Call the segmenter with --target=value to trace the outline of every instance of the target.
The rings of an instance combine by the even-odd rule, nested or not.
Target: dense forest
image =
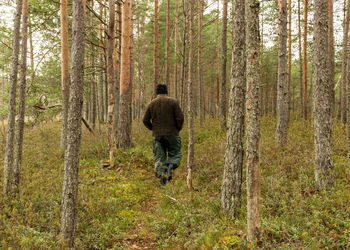
[[[151,0],[0,0],[0,160],[0,189],[0,249],[7,249],[188,249],[253,249],[257,248],[306,249],[350,249],[350,64],[349,47],[350,1],[314,0],[260,0]],[[172,179],[164,182],[154,174],[156,159],[154,136],[144,125],[144,115],[149,103],[158,97],[157,84],[166,84],[168,95],[180,106],[186,120],[180,134],[182,141],[182,160]]]

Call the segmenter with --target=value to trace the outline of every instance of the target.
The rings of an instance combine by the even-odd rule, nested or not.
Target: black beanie
[[[167,87],[167,85],[163,84],[159,84],[157,85],[156,94],[168,94]]]

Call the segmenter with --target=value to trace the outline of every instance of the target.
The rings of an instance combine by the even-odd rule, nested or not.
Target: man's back
[[[165,95],[158,95],[147,107],[146,111],[143,118],[143,122],[147,128],[153,131],[153,136],[178,135],[180,130],[181,130],[183,125],[184,119],[183,113],[179,105],[179,103],[176,99],[169,97]]]

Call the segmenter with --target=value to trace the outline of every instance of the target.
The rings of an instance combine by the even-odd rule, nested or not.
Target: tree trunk
[[[159,31],[158,24],[158,0],[154,0],[154,76],[153,93],[153,97],[157,96],[156,95],[156,87],[159,82],[159,78],[158,80],[159,74],[159,61],[158,41],[158,29]]]
[[[131,61],[133,43],[132,38],[133,27],[132,20],[132,0],[125,0],[122,9],[122,26],[121,53],[121,63],[120,96],[120,103],[119,126],[119,147],[125,149],[131,147],[131,114],[130,110],[131,100],[130,96],[131,92],[132,74],[132,59]]]
[[[279,144],[282,149],[285,145],[287,140],[288,120],[288,115],[289,111],[288,102],[289,91],[287,79],[287,47],[286,49],[287,41],[287,0],[278,0],[279,10],[278,24],[279,28],[278,41],[278,76],[277,99],[277,121],[276,136],[276,140]]]
[[[252,241],[260,238],[261,232],[260,203],[260,175],[259,150],[260,128],[259,99],[259,21],[258,17],[259,13],[259,4],[257,0],[247,0],[245,9],[246,15],[246,65],[247,69],[246,74],[247,83],[246,104],[246,112],[247,122],[246,120],[247,132],[246,136],[247,138],[247,187],[247,214],[248,236],[248,240]]]
[[[328,53],[328,0],[315,0],[314,5],[314,9],[315,13],[314,18],[314,54],[313,97],[313,104],[314,132],[315,136],[314,140],[315,148],[315,178],[317,186],[322,189],[332,186],[334,182],[333,169],[334,167],[332,151],[331,124],[331,115],[329,105],[330,101],[329,78],[328,64],[329,60]]]
[[[115,57],[114,59],[115,41],[115,0],[109,0],[109,19],[108,30],[107,53],[107,66],[106,64],[107,72],[108,98],[108,105],[107,128],[107,134],[109,150],[109,161],[111,165],[114,165],[115,143],[113,130],[114,118],[115,94],[115,72],[114,63]]]
[[[168,87],[169,97],[170,95],[170,61],[169,63],[170,57],[170,0],[167,0],[167,6],[166,25],[166,47],[165,70],[165,83]]]
[[[187,166],[188,164],[187,186],[189,189],[193,189],[192,182],[192,176],[194,161],[194,114],[193,105],[194,107],[193,98],[193,86],[192,86],[194,78],[193,68],[194,60],[194,16],[195,0],[190,0],[190,12],[189,35],[189,50],[188,73],[188,126],[189,136],[188,149]]]
[[[293,92],[291,92],[291,78],[292,58],[292,53],[291,55],[292,49],[292,40],[291,36],[292,26],[292,11],[291,4],[292,0],[289,0],[288,3],[288,75],[287,73],[288,79],[288,84],[287,91],[288,95],[287,99],[288,103],[287,118],[287,127],[288,125],[291,107],[291,101],[294,96]]]
[[[66,139],[67,125],[67,121],[69,94],[69,69],[68,36],[68,17],[67,4],[67,0],[61,0],[60,11],[61,35],[61,75],[62,97],[62,117],[61,140],[61,147],[66,148]]]
[[[329,23],[328,34],[328,44],[329,64],[329,72],[330,94],[330,98],[331,116],[333,117],[335,101],[335,93],[334,89],[335,83],[334,76],[335,78],[334,59],[334,36],[333,15],[333,0],[328,0],[328,19]]]
[[[219,25],[220,17],[220,0],[217,0],[217,25],[216,44],[216,108],[218,112],[219,107],[219,103],[220,97],[219,99],[220,93],[220,81],[219,74],[220,56],[220,45],[219,41],[220,35],[220,29]]]
[[[185,76],[186,56],[186,49],[187,43],[186,45],[187,31],[187,11],[186,4],[188,3],[183,0],[183,14],[184,18],[183,27],[183,32],[182,51],[182,57],[181,76],[180,96],[180,104],[182,109],[185,110],[185,94],[184,96],[185,90]]]
[[[174,59],[175,57],[174,64],[174,79],[173,90],[173,94],[174,98],[178,99],[178,66],[177,62],[178,46],[178,38],[179,14],[179,5],[178,0],[176,0],[176,4],[174,28]]]
[[[100,69],[99,76],[98,95],[98,112],[99,122],[102,123],[104,122],[104,102],[103,93],[104,85],[103,76],[104,72],[102,68],[103,68],[103,53],[101,50],[99,53],[99,63]],[[103,31],[102,28],[103,27],[101,21],[99,24],[99,39],[101,44],[104,45]],[[100,1],[99,12],[99,13],[102,18],[103,14],[103,5]]]
[[[228,128],[226,140],[226,148],[224,160],[224,168],[223,181],[221,193],[221,204],[223,211],[227,214],[236,215],[238,210],[241,206],[241,197],[242,175],[244,148],[243,150],[244,128],[245,104],[246,81],[245,44],[245,11],[244,0],[236,0],[233,4],[233,34],[240,34],[238,35],[234,35],[233,40],[232,62],[230,86],[229,112],[228,115]]]
[[[119,130],[118,126],[119,122],[120,94],[120,73],[121,49],[121,45],[122,17],[122,9],[121,7],[123,3],[121,1],[117,1],[118,24],[116,26],[117,40],[116,38],[117,44],[113,52],[113,64],[115,75],[115,101],[114,110],[113,129],[113,133],[115,141],[115,143],[118,139],[118,130]]]
[[[202,0],[198,0],[198,62],[197,67],[198,67],[197,71],[199,84],[199,110],[200,122],[200,126],[203,127],[204,115],[204,91],[202,71],[202,21],[203,15]]]
[[[348,0],[347,3],[346,13],[346,17],[344,21],[343,46],[342,61],[342,72],[341,99],[341,120],[343,124],[346,124],[346,107],[347,99],[346,101],[347,86],[346,86],[348,78],[347,74],[347,70],[348,64],[347,66],[348,48],[348,38],[350,13],[350,0]]]
[[[61,224],[61,232],[67,244],[67,247],[73,247],[75,238],[77,219],[77,204],[78,182],[78,171],[81,136],[82,104],[83,100],[84,72],[84,49],[85,27],[85,0],[73,0],[73,7],[72,29],[71,68],[71,80],[68,117],[67,140],[65,155],[64,168],[63,192],[62,197]]]
[[[20,76],[19,99],[18,111],[17,130],[17,134],[15,146],[14,169],[14,179],[13,177],[14,185],[14,191],[19,192],[20,174],[22,159],[23,137],[25,110],[26,79],[27,56],[28,24],[28,0],[23,0],[22,23],[22,35],[21,58],[21,69]]]
[[[303,64],[302,59],[303,61],[302,55],[301,36],[301,20],[300,9],[300,1],[302,0],[298,0],[298,40],[299,58],[299,80],[300,92],[299,90],[300,98],[300,116],[303,117],[303,78],[302,80],[303,74]]]
[[[16,12],[14,20],[14,24],[12,46],[11,66],[10,83],[9,97],[8,114],[8,124],[7,131],[6,144],[4,164],[4,176],[3,191],[5,195],[12,191],[13,171],[13,162],[14,140],[15,136],[14,129],[15,131],[16,96],[16,92],[18,68],[19,41],[20,33],[20,24],[22,9],[23,0],[18,0],[17,3]]]
[[[303,47],[303,61],[304,83],[304,87],[303,110],[303,117],[306,121],[307,119],[307,78],[308,74],[307,67],[307,28],[308,8],[308,0],[304,0],[304,31],[303,38],[304,36]]]
[[[221,49],[222,55],[221,53],[222,58],[221,65],[221,76],[220,103],[220,123],[221,129],[226,129],[226,76],[227,54],[227,8],[228,2],[227,0],[223,0],[223,7],[222,28],[222,42],[221,46],[222,50]]]

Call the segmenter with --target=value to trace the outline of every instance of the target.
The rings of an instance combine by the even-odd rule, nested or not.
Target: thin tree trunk
[[[221,54],[222,58],[221,65],[221,77],[220,102],[220,123],[221,129],[226,129],[226,76],[227,54],[227,10],[228,2],[227,0],[223,0],[223,7],[222,28],[222,35]]]
[[[27,55],[28,26],[28,0],[23,0],[22,21],[22,35],[21,58],[21,69],[20,76],[19,99],[18,115],[17,126],[17,134],[15,146],[14,169],[14,179],[13,177],[14,185],[14,191],[18,192],[19,190],[20,176],[22,159],[23,137],[24,124],[25,110],[25,104],[26,82]]]
[[[156,95],[156,87],[159,82],[159,61],[158,41],[158,29],[159,31],[158,22],[158,0],[154,0],[154,72],[153,97],[157,96]]]
[[[104,64],[103,63],[103,53],[101,50],[99,53],[99,63],[100,69],[99,76],[98,95],[98,112],[99,122],[102,123],[104,122],[104,110],[103,85],[104,87],[103,75],[104,71],[102,69]],[[99,39],[102,45],[104,44],[102,25],[101,21],[99,24]],[[100,16],[103,16],[103,5],[100,1],[99,12]]]
[[[289,89],[287,78],[287,15],[287,0],[278,0],[279,10],[278,24],[279,28],[278,41],[278,83],[277,94],[277,121],[276,136],[276,140],[279,144],[282,149],[285,145],[287,140],[288,120],[289,107],[288,103]]]
[[[292,58],[292,40],[291,36],[292,28],[292,9],[291,4],[292,0],[288,0],[288,75],[287,73],[288,79],[288,93],[288,101],[287,120],[287,124],[289,121],[289,119],[291,107],[291,101],[294,97],[293,91],[291,96],[291,78]]]
[[[4,166],[4,176],[3,191],[5,195],[12,191],[13,171],[14,144],[15,132],[14,133],[15,128],[16,94],[18,66],[19,43],[20,25],[22,10],[23,3],[22,0],[17,1],[16,13],[14,19],[14,24],[12,46],[11,66],[10,81],[9,100],[8,111],[8,121],[7,132],[5,153]]]
[[[82,104],[83,99],[84,67],[84,49],[85,27],[85,0],[74,0],[73,3],[72,36],[71,79],[68,118],[67,141],[65,154],[64,169],[63,191],[62,198],[61,223],[61,232],[67,244],[67,247],[73,247],[76,233],[77,215],[78,174],[79,159],[81,136]]]
[[[68,17],[67,4],[67,0],[61,0],[60,11],[61,35],[61,75],[62,97],[62,117],[61,140],[61,147],[66,148],[66,143],[67,121],[69,94],[69,72],[68,39]]]
[[[233,34],[240,34],[238,35],[234,35],[233,40],[232,63],[231,71],[230,90],[228,121],[228,128],[226,140],[226,148],[224,160],[224,168],[223,181],[221,193],[221,206],[224,212],[227,214],[237,215],[237,212],[241,206],[241,197],[242,175],[244,148],[243,150],[244,128],[245,104],[246,80],[245,33],[245,9],[244,0],[236,0],[233,4]]]
[[[202,21],[203,15],[202,4],[202,0],[198,0],[198,62],[197,67],[198,67],[197,71],[199,84],[199,110],[200,122],[200,126],[203,127],[204,115],[204,91],[202,71]]]
[[[261,232],[260,199],[260,174],[259,151],[260,127],[259,100],[259,28],[259,23],[258,19],[259,11],[259,4],[257,0],[248,0],[245,7],[246,19],[246,65],[247,69],[246,74],[247,83],[246,104],[246,112],[247,122],[246,120],[247,132],[246,136],[247,138],[246,146],[247,158],[247,214],[248,236],[248,240],[252,241],[260,238]]]
[[[328,53],[328,0],[315,0],[314,5],[314,9],[315,13],[314,18],[314,53],[313,100],[313,104],[314,132],[315,136],[314,140],[315,148],[315,178],[317,186],[322,189],[332,186],[334,183],[334,178],[333,171],[334,167],[332,151],[331,124],[331,115],[329,107],[330,100],[329,79],[329,68],[328,64],[329,60]]]
[[[109,161],[111,165],[114,165],[115,143],[113,129],[114,120],[115,92],[115,71],[114,64],[115,56],[114,52],[115,48],[115,0],[109,0],[109,19],[108,30],[107,53],[107,66],[106,64],[107,72],[108,98],[108,105],[107,128],[107,134],[109,150]]]
[[[220,56],[220,45],[219,41],[220,35],[220,29],[219,25],[220,19],[220,0],[217,0],[217,24],[216,45],[216,106],[217,110],[219,109],[220,91],[220,81],[219,74]]]
[[[166,47],[165,70],[165,84],[168,85],[168,93],[170,97],[170,94],[170,54],[170,0],[167,0],[167,4],[166,27]]]
[[[308,0],[304,0],[304,31],[303,38],[304,36],[303,47],[303,68],[304,76],[304,90],[303,95],[304,93],[303,102],[303,117],[306,121],[307,119],[307,78],[308,74],[307,67],[307,28],[308,8]]]
[[[299,90],[300,98],[300,116],[303,117],[303,78],[302,80],[303,74],[303,61],[302,54],[301,35],[301,22],[300,5],[300,1],[302,0],[298,0],[298,40],[299,58],[299,80],[300,92]]]
[[[132,44],[133,46],[132,37],[133,28],[132,19],[132,0],[125,0],[122,9],[122,25],[121,56],[121,63],[120,96],[120,102],[119,125],[119,131],[118,135],[119,141],[119,147],[124,149],[131,147],[131,115],[130,110],[131,100],[130,96],[131,92],[132,74]]]
[[[328,34],[328,43],[329,63],[329,74],[330,80],[329,78],[330,88],[330,98],[331,116],[333,117],[334,112],[335,98],[335,93],[334,89],[335,83],[334,76],[335,78],[334,59],[334,36],[333,15],[333,0],[329,0],[328,3],[328,19],[329,23]]]
[[[175,57],[174,66],[174,76],[173,93],[174,98],[178,99],[178,66],[177,62],[178,46],[178,38],[179,14],[179,4],[178,0],[176,0],[175,14],[174,31],[174,59]]]
[[[118,139],[118,132],[119,128],[118,127],[119,122],[120,94],[120,74],[121,52],[121,48],[122,16],[122,2],[118,0],[117,2],[118,24],[117,26],[116,24],[117,41],[117,45],[114,50],[113,53],[113,60],[115,75],[115,102],[114,109],[113,130],[113,134],[115,139],[115,143]]]
[[[185,90],[184,92],[185,86],[185,75],[186,55],[186,49],[187,25],[187,10],[186,6],[187,2],[183,0],[183,14],[184,18],[183,25],[183,32],[182,51],[182,57],[181,76],[180,96],[181,101],[180,99],[181,108],[184,110],[185,110],[185,94],[184,96]]]
[[[192,183],[192,179],[194,160],[194,114],[193,105],[194,107],[193,98],[193,86],[192,86],[194,78],[193,68],[194,60],[194,16],[195,0],[190,0],[190,12],[189,35],[189,44],[188,79],[188,125],[189,137],[188,148],[187,165],[188,169],[187,180],[187,187],[192,190],[193,186]]]
[[[347,73],[348,61],[347,63],[348,55],[348,39],[350,12],[350,0],[348,0],[347,3],[346,13],[346,17],[344,21],[343,45],[342,62],[342,75],[341,96],[341,120],[343,124],[346,124],[346,107],[347,99],[346,101],[347,86],[346,86],[348,79]]]

